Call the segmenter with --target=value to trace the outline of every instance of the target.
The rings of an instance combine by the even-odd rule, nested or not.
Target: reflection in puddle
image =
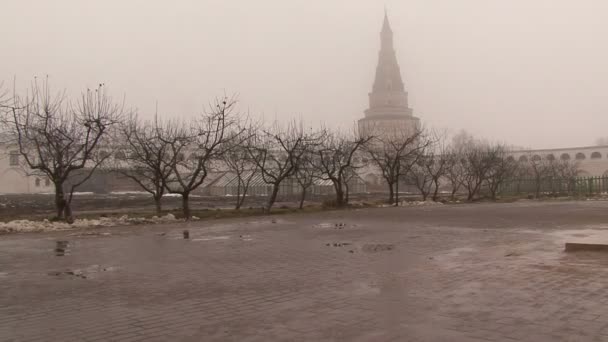
[[[69,241],[56,241],[56,247],[54,251],[56,256],[62,256],[69,255]]]
[[[222,240],[226,240],[230,239],[230,236],[218,236],[216,237],[207,237],[192,239],[192,241],[207,241]]]

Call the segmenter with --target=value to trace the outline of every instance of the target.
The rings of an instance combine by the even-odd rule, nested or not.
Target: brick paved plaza
[[[608,228],[608,202],[578,202],[487,204],[370,209],[330,212],[314,215],[296,215],[146,227],[103,229],[94,231],[0,236],[0,341],[608,341],[608,258],[600,254],[564,254],[563,243],[568,240],[589,238]],[[57,240],[67,240],[69,244],[64,256],[56,256],[55,248]],[[191,240],[181,239],[183,229],[190,229]]]

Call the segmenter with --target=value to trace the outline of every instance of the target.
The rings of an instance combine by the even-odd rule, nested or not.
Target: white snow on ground
[[[16,220],[4,223],[0,221],[0,232],[32,232],[55,231],[79,229],[87,228],[102,227],[122,226],[147,223],[146,224],[166,223],[178,221],[173,214],[168,214],[161,217],[155,216],[151,218],[131,217],[127,215],[114,218],[108,218],[104,217],[97,219],[78,219],[71,225],[64,222],[52,222],[46,219],[42,221]],[[199,219],[193,217],[193,221]]]
[[[444,205],[443,203],[439,202],[435,202],[431,200],[426,200],[428,201],[402,201],[399,206],[440,206]],[[394,207],[394,205],[390,204],[383,204],[378,207]]]
[[[147,192],[143,191],[113,191],[109,193],[112,195],[144,195],[151,196],[151,194]]]
[[[440,202],[435,202],[431,200],[426,200],[428,201],[413,201],[407,202],[409,201],[404,201],[400,204],[403,206],[440,206],[444,204]]]

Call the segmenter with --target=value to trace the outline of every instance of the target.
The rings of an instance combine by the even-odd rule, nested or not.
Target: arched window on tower
[[[602,158],[602,154],[599,152],[593,152],[591,156],[591,159],[600,159]]]
[[[576,155],[576,159],[578,160],[582,160],[586,159],[586,155],[583,153],[577,153]]]

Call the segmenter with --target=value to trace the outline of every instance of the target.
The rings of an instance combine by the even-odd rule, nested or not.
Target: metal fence
[[[557,178],[546,178],[538,180],[531,178],[507,180],[500,188],[500,194],[505,195],[524,195],[528,194],[537,195],[557,195],[561,194],[566,195],[590,195],[608,193],[608,176],[602,177],[579,177],[567,179]]]

